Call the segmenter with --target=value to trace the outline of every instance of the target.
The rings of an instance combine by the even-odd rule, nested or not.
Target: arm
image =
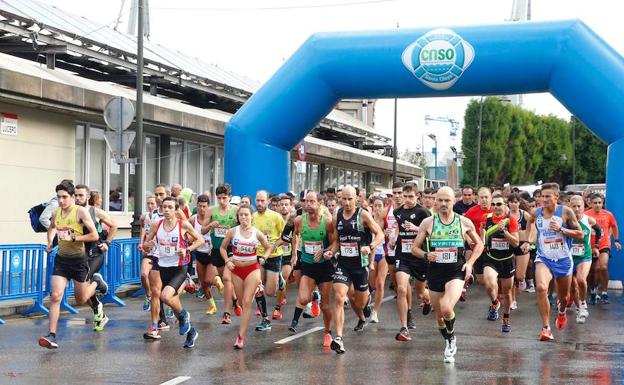
[[[339,237],[338,237],[336,233],[335,241],[330,248],[330,252],[331,251],[333,255],[336,255],[340,247]],[[337,213],[334,213],[333,217],[332,218],[332,223],[337,223]],[[332,231],[336,231],[335,229]]]
[[[235,266],[234,267],[234,263],[230,260],[227,252],[227,248],[231,242],[234,236],[235,232],[235,228],[230,228],[227,232],[225,237],[220,247],[220,253],[222,258],[225,262],[225,265],[228,269],[233,270]]]
[[[99,236],[96,229],[94,224],[87,210],[83,207],[79,207],[77,212],[77,216],[87,230],[88,232],[82,235],[83,236],[77,235],[73,237],[72,241],[79,242],[94,242],[98,240]]]
[[[519,225],[517,221],[514,217],[510,217],[509,223],[507,226],[503,226],[502,230],[505,238],[510,244],[513,247],[518,247],[519,243],[520,243],[519,238],[520,240],[519,231]],[[502,222],[498,224],[500,228],[502,223]]]
[[[422,259],[427,259],[427,253],[422,247],[423,244],[426,238],[431,232],[432,225],[433,221],[433,217],[427,217],[421,222],[417,236],[413,243],[412,248],[412,255]]]
[[[337,245],[338,243],[337,238],[336,229],[330,216],[326,221],[326,231],[329,243],[329,247],[324,253],[324,259],[329,260],[335,255],[331,250],[337,249]]]
[[[182,221],[182,227],[186,234],[190,235],[194,239],[192,244],[185,249],[180,249],[180,254],[185,255],[187,251],[191,252],[194,251],[201,246],[205,242],[203,238],[194,228],[188,221]]]
[[[144,240],[146,235],[145,232],[145,226],[146,216],[147,215],[143,214],[140,219],[140,223],[141,225],[140,229],[140,233],[139,250],[142,250],[142,246],[143,240]]]
[[[264,256],[258,257],[264,260],[260,263],[263,264],[267,260],[272,253],[273,251],[273,245],[269,243],[269,242],[265,234],[260,231],[257,231],[256,234],[257,234],[257,238],[258,240],[265,250]]]
[[[114,238],[118,229],[118,227],[115,222],[110,216],[109,214],[102,210],[96,207],[96,216],[102,223],[106,224],[109,228],[107,237],[104,243],[100,244],[98,247],[104,252],[108,250],[108,247]],[[141,232],[143,232],[143,226],[141,226]]]
[[[297,217],[294,221],[294,226],[292,236],[292,246],[291,265],[294,267],[297,261],[298,256],[297,255],[297,251],[296,247],[298,246],[298,241],[300,237],[301,233],[302,225],[302,221],[301,217]]]
[[[371,254],[377,247],[384,242],[384,236],[383,232],[380,227],[368,211],[362,211],[362,220],[363,224],[369,228],[374,235],[374,238],[369,246],[369,254]]]
[[[559,231],[565,236],[578,240],[583,240],[584,236],[583,232],[579,224],[575,214],[573,212],[569,207],[564,207],[564,217],[567,228],[559,227]]]
[[[589,219],[589,223],[595,234],[594,240],[594,244],[592,248],[593,250],[593,254],[597,256],[599,253],[599,243],[600,239],[602,236],[602,229],[598,224],[594,218],[590,217],[588,217]]]
[[[612,227],[611,228],[614,239],[614,244],[616,247],[617,251],[621,251],[622,248],[619,242],[619,231],[616,220],[615,219],[613,215],[610,215],[612,223],[611,222]]]
[[[53,221],[52,219],[55,213],[58,208],[59,207],[57,202],[56,199],[52,199],[41,214],[39,218],[39,223],[47,229],[49,229]]]
[[[474,263],[480,256],[484,249],[484,245],[481,239],[478,235],[476,231],[472,222],[468,219],[461,216],[462,226],[464,228],[465,234],[474,244],[470,258],[466,263],[470,265],[470,270],[472,270],[472,266]]]
[[[55,226],[54,221],[51,221],[47,230],[47,239],[48,243],[47,252],[49,253],[52,251],[54,239],[56,237],[57,233]]]

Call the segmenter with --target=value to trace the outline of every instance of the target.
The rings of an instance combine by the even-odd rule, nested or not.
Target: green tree
[[[573,116],[570,123],[571,129],[575,131],[575,137],[576,177],[575,182],[579,184],[594,183],[605,183],[606,179],[606,167],[607,145],[596,136],[581,122],[577,118]]]

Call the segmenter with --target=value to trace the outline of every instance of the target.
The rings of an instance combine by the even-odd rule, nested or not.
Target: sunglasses
[[[496,206],[498,207],[503,206],[506,204],[501,202],[497,202],[492,204],[494,205],[492,206]]]

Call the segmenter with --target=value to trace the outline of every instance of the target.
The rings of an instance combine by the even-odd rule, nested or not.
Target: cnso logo
[[[411,44],[403,51],[402,60],[407,69],[422,82],[427,86],[436,90],[445,90],[453,86],[472,62],[474,58],[474,48],[453,31],[448,29],[436,29],[426,33]]]

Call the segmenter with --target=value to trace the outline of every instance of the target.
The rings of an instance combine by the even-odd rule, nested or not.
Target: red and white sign
[[[303,141],[298,145],[297,149],[298,155],[298,160],[303,161],[307,160],[306,159],[306,151],[305,144]]]
[[[0,113],[0,134],[15,136],[17,136],[18,132],[18,118],[16,114]]]

